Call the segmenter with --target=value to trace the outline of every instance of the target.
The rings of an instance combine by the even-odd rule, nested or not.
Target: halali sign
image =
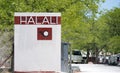
[[[59,16],[38,16],[40,15],[36,16],[32,16],[28,15],[30,16],[15,16],[15,24],[38,24],[39,25],[44,24],[42,25],[47,24],[54,25],[55,24],[56,25],[61,24],[61,17]]]
[[[61,13],[22,13],[16,12],[14,16],[14,51],[14,73],[53,73],[61,71]]]

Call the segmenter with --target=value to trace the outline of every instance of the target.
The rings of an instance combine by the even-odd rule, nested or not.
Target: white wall
[[[16,25],[14,26],[15,32],[14,31],[15,36],[15,40],[14,38],[15,46],[15,50],[14,54],[15,56],[14,61],[15,71],[60,71],[61,69],[61,25]],[[48,27],[52,28],[52,40],[37,40],[37,28],[39,27]]]

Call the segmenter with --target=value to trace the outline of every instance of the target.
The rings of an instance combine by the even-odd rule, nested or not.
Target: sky
[[[120,7],[120,0],[106,0],[105,2],[101,4],[100,10],[106,9],[109,10],[114,8],[115,7]]]

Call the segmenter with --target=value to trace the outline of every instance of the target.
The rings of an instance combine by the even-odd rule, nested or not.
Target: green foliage
[[[107,22],[106,23],[108,24],[109,28],[109,30],[111,37],[116,36],[120,36],[120,19],[119,21],[120,17],[120,8],[116,8],[110,11],[106,14]]]
[[[109,48],[110,50],[108,51],[116,53],[120,53],[120,36],[115,36],[111,38],[110,39],[109,44]]]
[[[82,48],[88,44],[89,43],[98,43],[100,39],[97,37],[99,36],[103,33],[98,33],[97,34],[98,30],[96,27],[99,27],[95,24],[96,22],[97,21],[93,19],[96,17],[96,13],[98,13],[98,7],[100,2],[104,2],[104,0],[0,0],[0,30],[4,31],[4,30],[8,29],[13,31],[14,21],[14,13],[17,12],[61,12],[62,14],[62,40],[64,41],[68,41],[72,43],[72,48]],[[101,30],[105,30],[103,29],[99,29],[99,32]],[[101,39],[103,39],[102,37]],[[96,41],[93,41],[94,40]]]
[[[106,34],[108,35],[104,36],[103,37],[108,40],[107,41],[106,43],[108,47],[108,51],[118,53],[120,52],[120,44],[119,46],[120,42],[119,43],[120,39],[120,19],[119,21],[120,17],[120,8],[115,8],[111,10],[106,12],[106,13],[101,16],[102,21],[103,19],[103,23],[105,26],[104,30],[106,30],[106,31],[101,33]]]

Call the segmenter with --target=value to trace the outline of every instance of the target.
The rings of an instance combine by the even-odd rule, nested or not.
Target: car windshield
[[[72,54],[75,55],[81,55],[80,51],[73,51]]]

